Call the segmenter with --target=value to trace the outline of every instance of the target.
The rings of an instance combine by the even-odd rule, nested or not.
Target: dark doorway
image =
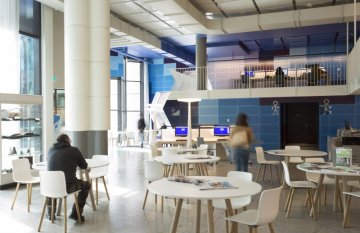
[[[318,103],[285,103],[281,105],[281,135],[282,149],[286,145],[300,145],[302,149],[318,149],[318,140],[319,128],[318,124],[319,118],[319,108]]]

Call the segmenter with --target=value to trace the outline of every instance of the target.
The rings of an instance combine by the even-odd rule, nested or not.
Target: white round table
[[[275,150],[271,150],[265,151],[269,154],[274,155],[281,156],[285,157],[285,162],[288,164],[290,157],[301,157],[305,158],[316,157],[323,157],[327,155],[327,152],[315,150],[289,150],[281,149],[277,149]]]
[[[193,199],[197,200],[196,209],[196,232],[200,232],[200,225],[201,203],[202,199],[207,201],[208,217],[208,233],[214,233],[213,207],[212,200],[217,199],[224,199],[226,204],[229,217],[234,214],[231,204],[230,198],[244,197],[245,196],[254,195],[260,192],[262,188],[261,185],[255,182],[247,182],[234,180],[227,177],[207,176],[200,176],[198,177],[190,177],[193,178],[203,179],[216,182],[228,182],[232,185],[239,188],[233,189],[203,190],[199,190],[199,186],[193,184],[170,181],[164,179],[150,183],[147,189],[153,193],[162,196],[170,197],[178,199],[170,233],[175,233],[180,215],[182,204],[184,199]]]
[[[86,181],[87,181],[90,183],[91,183],[89,175],[89,173],[92,168],[96,168],[106,166],[110,165],[109,164],[109,162],[95,159],[86,159],[86,161],[88,165],[87,169],[79,169],[80,172],[79,172],[81,179],[84,170]],[[45,162],[39,162],[41,163],[36,163],[32,165],[33,168],[40,171],[44,171],[47,170],[47,163]],[[93,193],[91,187],[90,192],[90,198],[93,209],[94,210],[96,210],[96,206]],[[59,208],[61,208],[61,204],[59,204]],[[59,210],[58,208],[58,214],[61,209]]]
[[[187,176],[189,175],[189,165],[192,164],[197,164],[202,165],[208,163],[213,163],[213,174],[216,175],[216,162],[220,160],[220,157],[213,156],[195,155],[181,155],[175,154],[177,155],[172,155],[166,159],[166,164],[181,164],[185,165],[185,171],[184,175]],[[154,160],[160,162],[164,162],[163,156],[158,156],[154,158]],[[202,168],[200,169],[202,174],[204,174],[208,175],[208,171],[207,173],[206,167],[202,166]],[[174,170],[174,166],[171,166],[171,168],[169,176],[173,175]],[[201,170],[205,169],[204,171]]]
[[[360,177],[360,167],[351,167],[346,169],[344,168],[340,168],[334,167],[332,163],[303,163],[296,166],[301,171],[312,173],[319,174],[319,180],[317,184],[317,187],[314,198],[314,204],[311,213],[313,213],[316,219],[317,208],[317,204],[322,188],[323,181],[325,175],[331,175],[335,176],[336,181],[334,191],[334,210],[338,209],[337,208],[337,200],[338,196],[337,188],[339,184],[339,177],[342,177],[343,192],[348,191],[347,181],[347,177]],[[345,195],[343,198],[343,206],[345,206]],[[351,170],[355,168],[358,171]]]

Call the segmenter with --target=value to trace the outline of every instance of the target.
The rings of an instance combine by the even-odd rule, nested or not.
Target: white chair
[[[17,196],[19,190],[20,184],[26,184],[27,186],[27,211],[30,212],[30,207],[32,196],[32,185],[40,182],[40,177],[36,177],[32,176],[31,171],[30,164],[28,159],[16,159],[12,161],[12,165],[13,171],[12,173],[14,182],[18,183],[17,184],[15,193],[11,207],[11,209],[13,209]]]
[[[286,147],[285,145],[285,150],[291,151],[295,151],[293,150],[297,151],[301,150],[301,147],[297,145],[287,145]],[[302,157],[290,157],[289,162],[290,163],[299,164],[305,162],[300,158]]]
[[[163,179],[163,167],[161,163],[151,160],[147,160],[149,161],[144,161],[144,172],[145,178],[148,182],[149,183],[162,179]],[[149,190],[147,188],[143,204],[143,210],[145,207]],[[161,210],[163,213],[163,196],[161,199]],[[155,205],[157,202],[157,195],[155,195]]]
[[[105,177],[108,173],[108,165],[104,166],[95,168],[92,168],[89,173],[89,177],[91,181],[91,183],[94,179],[96,183],[96,205],[98,205],[98,179],[101,178],[104,185],[105,190],[107,195],[108,200],[110,200],[109,194],[108,191],[106,184]],[[93,159],[106,162],[110,161],[108,155],[93,155],[92,159]]]
[[[199,148],[198,154],[201,155],[207,155],[208,145],[209,144],[201,144],[200,146],[199,144],[198,150]]]
[[[280,178],[278,169],[278,165],[280,165],[280,161],[270,160],[266,160],[264,154],[263,148],[261,147],[256,147],[255,146],[257,163],[260,165],[255,180],[257,183],[259,175],[261,171],[261,169],[264,165],[263,173],[263,177],[262,181],[264,181],[264,180],[266,168],[268,165],[270,169],[271,183],[273,182],[272,177],[272,166],[275,165],[277,173],[278,181],[280,185]]]
[[[257,226],[268,224],[269,229],[271,233],[275,233],[272,223],[276,218],[278,214],[279,210],[279,202],[282,186],[277,188],[263,191],[260,197],[258,208],[257,210],[252,209],[245,211],[233,216],[225,218],[230,221],[248,225],[250,233],[257,233]]]
[[[336,180],[326,175],[325,175],[323,180],[324,190],[324,203],[326,206],[327,198],[327,186],[330,185],[335,185]],[[307,171],[306,175],[306,179],[317,184],[319,182],[320,174],[312,173],[308,173]],[[323,163],[325,162],[324,158],[305,158],[305,162],[310,163]],[[341,198],[341,195],[338,196]],[[340,199],[340,203],[342,203],[341,201]]]
[[[79,208],[77,195],[80,190],[68,194],[66,189],[65,176],[63,171],[40,171],[40,193],[45,197],[41,216],[38,228],[38,232],[40,232],[43,219],[47,203],[47,198],[51,198],[52,203],[51,208],[51,221],[54,222],[54,211],[55,213],[54,207],[55,199],[60,198],[63,200],[64,206],[64,232],[67,233],[67,196],[73,194],[74,194],[75,203],[77,214],[79,224],[81,219]]]
[[[247,172],[235,171],[228,171],[227,176],[231,182],[235,183],[244,181],[251,182],[252,180],[252,173]],[[251,201],[251,196],[245,196],[247,197],[234,198],[230,199],[232,207],[235,211],[242,208],[246,209],[246,206],[250,205]],[[225,210],[225,216],[228,217],[227,208],[224,200],[214,199],[213,202],[213,207],[219,209]],[[228,232],[228,223],[226,220],[226,232]]]
[[[343,227],[346,227],[347,222],[348,224],[349,219],[348,214],[351,202],[351,198],[354,197],[360,198],[360,191],[355,191],[357,192],[343,192],[343,194],[344,194],[348,197],[345,209],[345,212],[343,222]]]
[[[135,145],[135,132],[131,131],[130,131],[126,132],[127,147],[128,146],[132,145],[130,143],[131,139],[133,141],[133,145]]]
[[[165,177],[173,175],[174,170],[176,166],[176,164],[174,164],[174,160],[176,160],[179,155],[176,153],[178,152],[177,148],[171,147],[164,147],[162,150],[162,162],[164,166],[164,175]]]
[[[313,182],[309,181],[291,181],[289,171],[287,164],[283,161],[280,163],[282,163],[284,171],[284,175],[286,184],[290,187],[290,189],[285,206],[286,216],[286,218],[288,218],[290,213],[291,208],[294,195],[295,189],[307,189],[308,195],[310,202],[310,206],[313,206],[313,200],[311,190],[315,190],[316,186]]]

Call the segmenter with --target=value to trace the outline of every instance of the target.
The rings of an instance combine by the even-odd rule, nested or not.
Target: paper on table
[[[232,185],[228,182],[213,182],[209,181],[202,184],[198,185],[200,188],[200,190],[209,190],[226,189],[235,189],[239,188]]]
[[[169,181],[171,181],[185,183],[189,183],[197,185],[203,184],[203,183],[207,182],[207,180],[201,179],[192,178],[181,175],[177,175],[179,176],[171,176],[166,179]]]

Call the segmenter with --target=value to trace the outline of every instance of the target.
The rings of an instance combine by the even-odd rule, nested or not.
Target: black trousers
[[[84,206],[85,206],[87,197],[89,193],[91,186],[92,185],[88,182],[83,180],[76,180],[76,182],[68,183],[66,185],[67,193],[71,193],[80,190],[80,191],[78,194],[78,201],[80,212],[80,214],[82,214]],[[47,204],[48,208],[51,208],[51,198],[47,198]],[[75,213],[76,210],[75,203],[74,204],[72,210]],[[56,199],[55,201],[55,207],[56,205]]]

